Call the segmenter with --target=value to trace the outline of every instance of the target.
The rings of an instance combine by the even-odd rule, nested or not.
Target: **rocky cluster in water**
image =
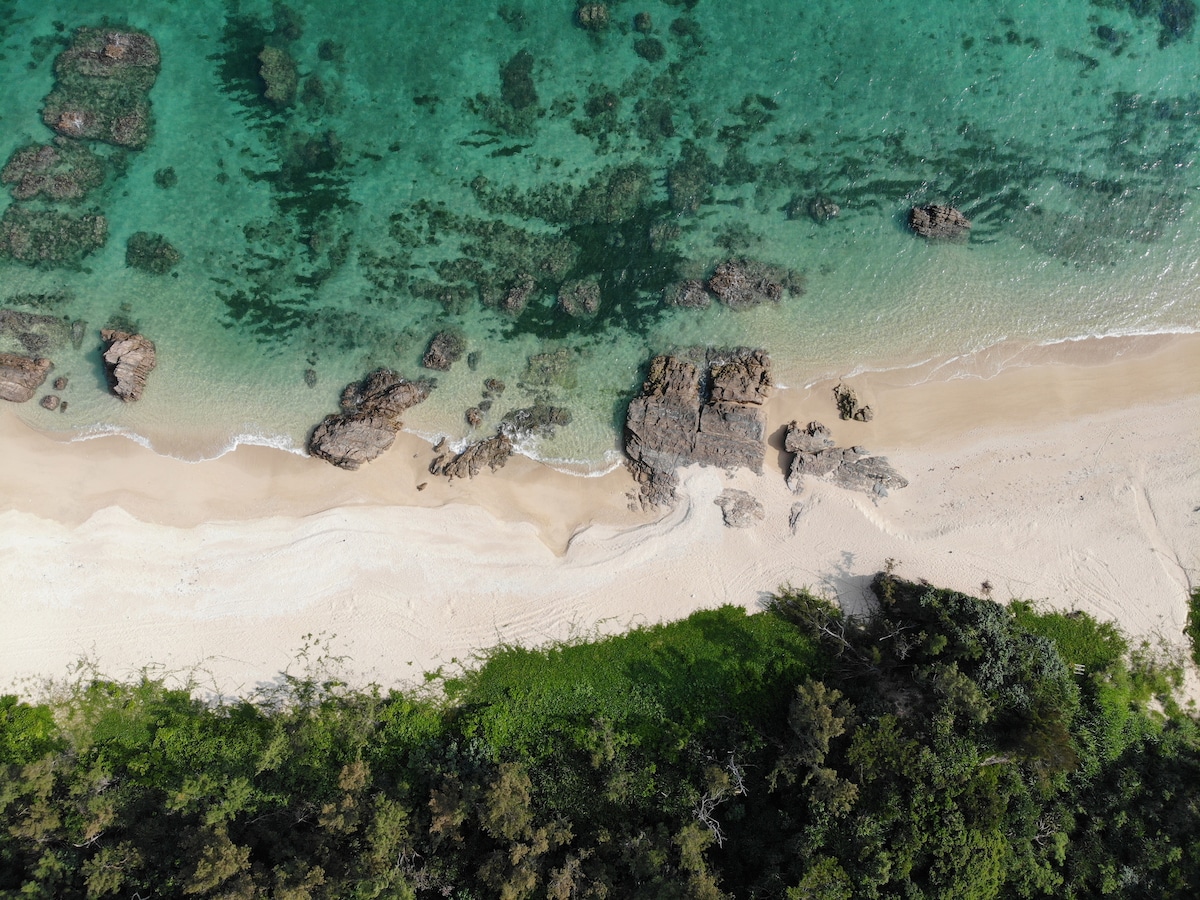
[[[96,143],[132,150],[142,149],[150,138],[152,123],[149,93],[156,80],[160,64],[159,48],[153,38],[141,30],[115,27],[79,28],[54,63],[55,85],[43,104],[42,121],[57,134],[50,141],[18,147],[0,172],[0,181],[9,185],[15,201],[0,218],[0,256],[35,265],[75,264],[107,242],[107,220],[96,210],[80,212],[74,208],[105,183],[111,152],[100,153]]]

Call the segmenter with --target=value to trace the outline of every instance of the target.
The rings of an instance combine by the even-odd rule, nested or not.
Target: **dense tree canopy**
[[[1040,612],[1027,603],[1005,606],[880,573],[872,585],[878,602],[871,616],[851,617],[809,591],[785,589],[758,615],[728,606],[617,636],[538,649],[498,648],[472,669],[413,691],[354,690],[334,678],[327,657],[254,699],[215,702],[151,676],[121,683],[86,672],[34,701],[0,698],[0,897],[575,898],[1191,897],[1200,895],[1200,741],[1195,720],[1174,705],[1179,672],[1145,646],[1133,648],[1116,628],[1083,615]]]

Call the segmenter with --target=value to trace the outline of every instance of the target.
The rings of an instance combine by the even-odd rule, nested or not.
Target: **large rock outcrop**
[[[30,400],[37,389],[45,380],[53,364],[48,359],[24,356],[16,354],[0,353],[0,399],[20,403]]]
[[[341,413],[330,415],[315,428],[309,440],[309,453],[341,468],[352,470],[374,459],[390,447],[402,424],[402,413],[427,399],[434,385],[428,380],[409,381],[392,370],[384,368],[371,373],[363,381],[350,384],[344,389],[341,399]]]
[[[870,456],[863,447],[837,448],[830,431],[819,422],[812,422],[803,427],[793,421],[788,427],[785,438],[785,450],[794,454],[787,478],[788,487],[795,493],[802,489],[802,479],[807,476],[833,483],[844,488],[886,496],[888,490],[906,487],[909,482],[896,472],[884,457]]]
[[[972,223],[956,207],[934,204],[929,205],[912,207],[909,214],[909,226],[917,234],[930,239],[952,239],[965,240],[968,236]]]
[[[135,401],[141,399],[149,372],[156,366],[156,351],[154,343],[143,335],[108,329],[100,331],[104,347],[103,358],[112,392],[125,401]]]
[[[641,395],[630,402],[625,429],[625,446],[631,472],[640,483],[642,502],[651,506],[673,502],[677,467],[695,463],[731,468],[746,467],[761,473],[764,453],[765,417],[761,406],[771,390],[770,361],[765,351],[755,350],[715,356],[703,378],[699,368],[687,360],[671,356],[658,356],[652,361]]]

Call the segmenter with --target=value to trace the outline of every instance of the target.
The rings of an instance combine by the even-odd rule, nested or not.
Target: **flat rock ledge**
[[[803,427],[793,421],[788,427],[785,438],[785,450],[794,454],[787,478],[787,486],[795,493],[801,492],[804,476],[813,477],[849,489],[873,494],[877,496],[886,496],[889,490],[904,488],[909,482],[893,469],[885,457],[871,456],[863,447],[837,448],[829,430],[820,422],[811,422]]]
[[[36,391],[44,382],[53,363],[48,359],[5,353],[0,353],[0,399],[17,403],[24,403],[31,399]]]
[[[746,528],[751,527],[765,518],[765,511],[761,503],[746,491],[735,489],[726,489],[713,502],[721,508],[724,523],[727,527],[736,528]]]
[[[344,469],[353,470],[374,459],[390,447],[402,425],[402,413],[427,399],[435,384],[428,380],[409,381],[390,369],[382,368],[371,373],[360,382],[352,383],[344,389],[340,402],[342,413],[328,415],[312,432],[308,448],[311,455]]]
[[[761,474],[765,448],[765,416],[762,407],[772,388],[769,357],[763,350],[737,350],[710,355],[706,372],[688,360],[666,354],[653,359],[641,395],[630,402],[625,427],[625,449],[628,467],[639,484],[639,498],[643,506],[671,505],[675,500],[676,468],[694,463],[729,468],[745,467]]]
[[[107,329],[100,331],[104,347],[103,358],[111,389],[115,395],[128,402],[139,400],[144,392],[148,375],[156,367],[156,351],[154,343],[143,335]]]
[[[445,476],[449,478],[473,478],[482,471],[485,466],[493,472],[503,467],[513,453],[514,445],[512,440],[506,432],[502,431],[493,436],[470,444],[462,452],[441,454],[434,458],[429,469],[431,474]]]

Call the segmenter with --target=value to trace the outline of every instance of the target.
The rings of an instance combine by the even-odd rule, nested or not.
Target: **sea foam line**
[[[191,464],[204,462],[219,458],[234,450],[240,445],[268,447],[301,456],[308,456],[304,448],[298,446],[290,436],[283,434],[270,435],[257,432],[242,432],[231,436],[219,450],[211,455],[204,455],[197,457],[182,456],[157,449],[149,438],[131,429],[119,426],[104,424],[96,424],[82,429],[71,436],[69,442],[80,442],[113,436],[126,438],[159,456]]]

